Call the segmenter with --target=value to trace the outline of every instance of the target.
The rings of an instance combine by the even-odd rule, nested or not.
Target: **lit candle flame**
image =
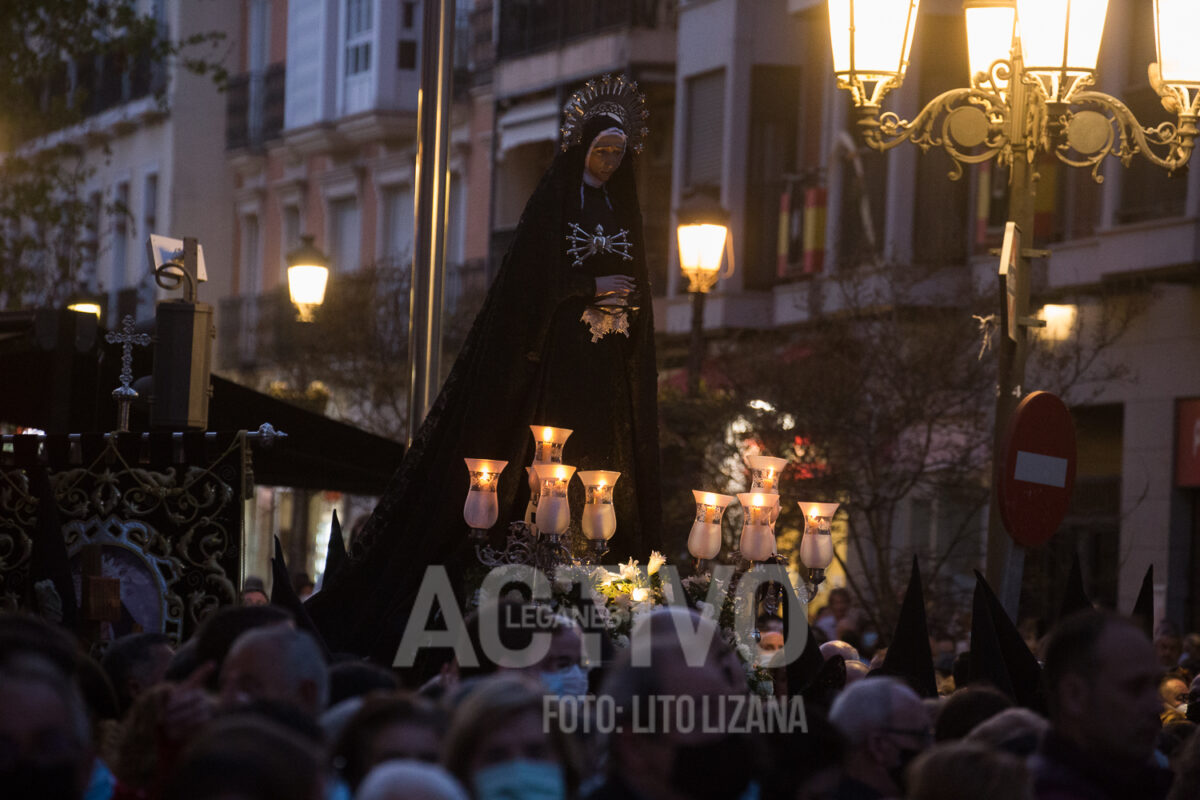
[[[558,480],[564,480],[566,476],[566,471],[563,467],[559,466],[555,471],[555,475]]]
[[[755,494],[752,500],[752,504],[756,507],[760,507],[765,505],[764,495],[760,494]]]
[[[553,429],[549,427],[545,427],[543,430],[542,438],[544,442],[548,443],[552,442],[553,437],[552,432]]]
[[[704,505],[717,506],[717,499],[715,493],[706,493],[704,497]]]

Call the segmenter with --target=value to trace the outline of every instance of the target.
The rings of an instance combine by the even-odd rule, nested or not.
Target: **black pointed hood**
[[[293,588],[289,572],[286,565],[280,540],[276,535],[274,539],[275,545],[272,561],[272,587],[270,600],[271,604],[283,607],[292,613],[297,627],[310,633],[314,636],[328,662],[330,658],[330,653],[325,642]]]
[[[1072,614],[1082,610],[1092,609],[1093,605],[1084,588],[1080,562],[1078,553],[1074,553],[1069,574],[1059,608],[1057,620],[1061,621]]]
[[[900,611],[895,633],[887,650],[882,667],[876,672],[901,678],[923,698],[937,697],[937,687],[929,636],[921,580],[917,558],[914,554],[909,582]]]
[[[976,570],[977,583],[973,602],[972,635],[969,665],[970,683],[990,682],[1020,705],[1042,713],[1045,708],[1040,686],[1041,668],[1016,627],[982,575]]]

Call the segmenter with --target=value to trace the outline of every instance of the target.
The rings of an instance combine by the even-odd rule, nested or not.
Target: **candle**
[[[737,495],[744,511],[739,550],[744,557],[752,561],[763,561],[775,553],[775,538],[771,528],[770,520],[771,512],[779,503],[779,495],[756,492],[748,492]]]
[[[719,553],[722,541],[722,518],[725,508],[736,499],[731,496],[697,490],[693,490],[696,507],[696,516],[688,538],[688,550],[693,557],[699,559],[713,559]]]
[[[555,463],[561,463],[563,446],[573,430],[540,425],[530,425],[535,441],[535,447],[534,464]]]
[[[787,464],[787,459],[757,455],[755,456],[747,456],[745,460],[751,474],[751,491],[760,491],[772,494],[778,494],[779,482],[783,471]]]
[[[500,472],[508,465],[506,461],[465,458],[470,477],[470,486],[464,506],[464,519],[472,529],[486,529],[494,525],[498,516],[498,505],[497,492]]]
[[[839,506],[839,503],[825,503],[801,501],[797,504],[805,515],[805,528],[801,543],[801,558],[804,564],[811,569],[824,569],[833,561],[833,546],[831,534],[831,521]]]
[[[611,503],[606,504],[588,504],[584,506],[581,519],[582,528],[585,536],[591,540],[608,540],[614,535],[616,527],[615,511]]]
[[[565,496],[548,495],[543,494],[536,509],[536,522],[540,532],[552,534],[559,534],[565,531],[570,523],[570,511],[568,501]]]
[[[687,546],[689,551],[694,558],[703,559],[713,559],[719,553],[721,545],[721,523],[717,523],[701,521],[698,519],[693,525],[689,535]]]
[[[498,501],[496,493],[472,489],[468,493],[464,507],[464,517],[469,527],[476,529],[487,529],[494,525],[498,517]]]
[[[616,522],[615,511],[613,507],[613,492],[615,483],[621,473],[616,471],[588,470],[577,473],[585,488],[585,504],[581,517],[581,523],[584,534],[589,540],[602,541],[610,539],[615,534]]]

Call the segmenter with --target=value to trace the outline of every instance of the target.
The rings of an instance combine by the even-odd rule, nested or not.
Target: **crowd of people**
[[[1200,711],[1200,692],[1193,693],[1192,678],[1200,643],[1164,633],[1153,643],[1128,619],[1100,611],[1083,611],[1058,624],[1039,645],[1046,709],[1023,708],[993,686],[952,679],[939,685],[940,697],[922,697],[900,678],[875,676],[853,646],[810,629],[823,660],[840,662],[835,684],[774,700],[802,708],[783,729],[760,730],[721,713],[692,726],[666,711],[647,717],[648,702],[670,698],[698,701],[748,697],[746,670],[713,622],[688,608],[662,607],[639,619],[635,639],[650,644],[640,658],[631,646],[590,662],[582,632],[570,617],[518,613],[529,606],[518,600],[501,601],[511,613],[494,616],[504,653],[527,654],[534,635],[547,632],[549,645],[533,659],[488,655],[481,614],[470,615],[463,633],[477,659],[454,658],[422,686],[403,686],[396,670],[332,653],[280,606],[253,604],[260,586],[249,586],[248,603],[215,611],[192,638],[177,646],[161,633],[137,633],[110,642],[96,661],[63,629],[30,614],[0,615],[0,797],[80,800],[331,800],[554,798],[864,800],[874,798],[1004,800],[1062,800],[1200,797],[1200,740],[1188,710]],[[760,620],[762,665],[781,655],[779,626]]]

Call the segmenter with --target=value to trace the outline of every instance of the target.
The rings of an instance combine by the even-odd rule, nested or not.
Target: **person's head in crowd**
[[[160,730],[164,723],[164,709],[172,689],[169,684],[162,683],[150,687],[138,694],[126,714],[117,744],[116,755],[110,766],[122,785],[133,791],[150,791],[160,779]]]
[[[324,710],[328,696],[328,672],[322,651],[311,634],[282,624],[252,629],[242,634],[234,643],[223,663],[220,674],[221,703],[225,708],[235,707],[255,698],[293,704],[314,718]]]
[[[482,625],[492,625],[495,639],[505,650],[519,652],[530,652],[534,634],[540,632],[537,621],[544,618],[533,605],[517,600],[503,599],[474,610],[467,614],[464,621],[467,640],[470,650],[477,663],[463,663],[455,659],[456,674],[464,680],[493,673],[501,669],[527,669],[536,662],[527,660],[506,660],[503,654],[496,652],[494,647],[485,647]]]
[[[979,724],[1013,705],[1012,701],[1002,693],[992,687],[984,685],[976,685],[954,693],[944,701],[935,719],[934,736],[936,742],[941,742],[962,739]]]
[[[468,790],[475,800],[497,800],[510,797],[569,798],[576,796],[580,780],[579,758],[572,740],[552,721],[548,725],[543,716],[543,686],[531,676],[520,674],[497,674],[478,681],[455,708],[443,745],[443,764]]]
[[[843,587],[838,587],[830,590],[828,601],[828,606],[836,621],[840,621],[847,615],[852,606],[852,598],[849,590]]]
[[[293,621],[291,613],[281,607],[272,605],[255,605],[251,606],[228,606],[219,609],[207,617],[195,635],[194,668],[212,662],[214,668],[208,688],[214,690],[225,660],[234,642],[244,633],[255,628],[282,625],[290,626]]]
[[[784,623],[782,618],[776,614],[763,614],[758,617],[756,627],[761,633],[772,632],[784,633]]]
[[[1161,701],[1158,691],[1159,664],[1153,647],[1141,630],[1128,620],[1109,613],[1084,611],[1070,617],[1058,625],[1047,642],[1043,675],[1053,731],[1085,754],[1117,764],[1142,763],[1152,754],[1160,726]]]
[[[315,588],[315,582],[304,572],[294,572],[291,577],[291,581],[293,590],[299,600],[304,600],[311,596]]]
[[[47,658],[35,653],[10,653],[0,667],[0,795],[11,800],[76,800],[83,797],[92,768],[93,752],[87,711],[81,694],[70,676]]]
[[[957,741],[938,744],[918,756],[908,770],[906,800],[961,800],[967,797],[977,800],[1033,800],[1034,795],[1031,775],[1023,760],[1005,752],[992,749],[981,743]]]
[[[830,720],[847,740],[847,752],[843,763],[846,783],[868,787],[886,797],[901,794],[904,788],[904,771],[911,761],[932,743],[932,728],[926,711],[919,696],[903,683],[892,678],[873,677],[848,687],[835,700],[830,711]]]
[[[841,655],[847,663],[861,660],[858,651],[854,646],[843,640],[831,640],[820,645],[819,649],[823,659],[827,660],[834,655]]]
[[[446,713],[425,698],[409,694],[378,693],[365,697],[361,706],[346,723],[332,749],[333,764],[352,791],[356,789],[363,778],[373,767],[384,762],[402,760],[435,763],[439,760],[442,740],[447,728]]]
[[[1162,702],[1160,718],[1164,724],[1186,719],[1186,713],[1189,700],[1189,687],[1182,679],[1169,674],[1159,682],[1159,692]]]
[[[139,694],[162,681],[174,654],[170,638],[163,633],[135,633],[118,638],[111,643],[103,656],[101,664],[108,676],[116,693],[120,712],[123,717]]]
[[[7,612],[0,612],[0,665],[19,658],[35,655],[50,662],[66,675],[74,676],[77,670],[77,645],[70,635],[61,628],[50,624],[40,617],[31,614]]]
[[[106,672],[98,662],[87,654],[81,652],[77,656],[75,677],[93,721],[118,720],[121,714],[115,690]]]
[[[212,721],[185,749],[167,785],[163,797],[175,800],[321,800],[326,796],[326,778],[319,749],[302,737],[269,720],[250,715],[233,715]]]
[[[1025,708],[1013,707],[1002,711],[980,723],[964,737],[966,741],[977,742],[1011,753],[1022,758],[1030,756],[1037,750],[1043,736],[1050,726],[1049,721],[1035,712]]]
[[[713,621],[684,608],[659,608],[637,621],[631,634],[631,646],[621,653],[605,678],[601,693],[612,698],[615,710],[615,729],[608,737],[608,771],[605,796],[631,793],[660,800],[680,800],[704,797],[737,798],[748,789],[760,768],[754,758],[761,754],[748,735],[720,725],[682,730],[664,720],[639,729],[635,722],[638,714],[643,721],[656,698],[690,696],[698,707],[706,701],[715,705],[725,696],[746,694],[744,673]]]
[[[1163,670],[1170,670],[1178,666],[1183,652],[1183,642],[1179,635],[1172,630],[1164,630],[1154,639],[1154,649],[1159,663]]]
[[[543,658],[534,668],[539,678],[546,687],[548,693],[558,696],[582,696],[588,694],[588,673],[582,664],[583,658],[582,632],[578,623],[566,615],[556,614],[548,620],[547,625],[551,636],[549,648]]]
[[[354,800],[469,800],[469,796],[460,783],[445,769],[439,765],[416,762],[388,762],[373,769],[362,783]]]
[[[1200,672],[1200,633],[1192,632],[1183,637],[1183,659],[1182,663],[1186,666],[1195,674]]]
[[[265,606],[270,604],[270,599],[266,592],[265,584],[262,578],[255,576],[249,576],[245,580],[241,594],[240,600],[242,606]]]
[[[371,662],[354,660],[335,663],[329,667],[329,692],[328,705],[331,707],[351,697],[362,696],[374,691],[394,691],[400,687],[394,672]]]

